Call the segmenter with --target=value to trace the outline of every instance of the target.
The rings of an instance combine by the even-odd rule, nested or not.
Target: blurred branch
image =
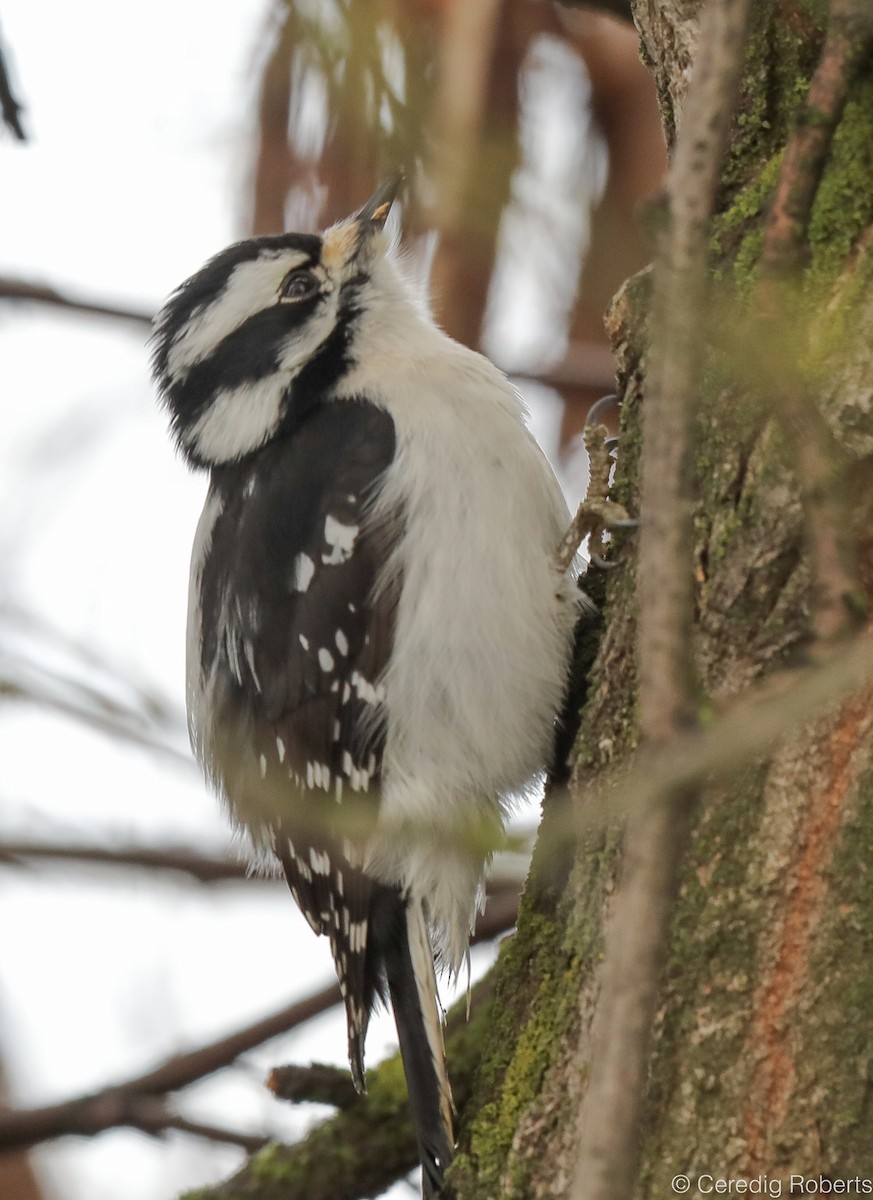
[[[558,0],[560,6],[571,8],[584,8],[607,13],[628,22],[633,23],[632,7],[630,0]]]
[[[187,767],[194,765],[189,753],[182,749],[185,739],[185,717],[167,698],[150,687],[131,679],[123,667],[108,660],[92,647],[83,646],[35,615],[10,605],[2,605],[0,615],[0,700],[38,705],[74,719],[105,734],[153,750]],[[66,660],[62,667],[45,665],[46,651],[56,663],[60,654]]]
[[[788,273],[801,265],[806,251],[806,237],[813,205],[833,138],[847,99],[849,85],[873,45],[873,11],[868,0],[832,0],[828,30],[820,61],[811,79],[807,94],[797,113],[782,161],[772,208],[765,227],[760,265],[766,272],[778,275]]]
[[[293,3],[287,3],[270,53],[263,71],[258,106],[258,143],[253,182],[253,211],[251,221],[251,234],[256,235],[281,232],[285,229],[285,205],[294,175],[294,165],[288,141],[291,103],[291,83],[293,50],[300,34],[296,9]]]
[[[230,1035],[168,1059],[156,1068],[130,1080],[53,1105],[23,1110],[0,1110],[0,1154],[68,1135],[93,1136],[113,1127],[132,1126],[153,1134],[172,1127],[202,1136],[247,1145],[244,1135],[192,1124],[160,1105],[155,1106],[156,1099],[179,1090],[232,1064],[239,1056],[331,1009],[342,1001],[338,984],[334,984]],[[517,916],[518,893],[507,888],[496,895],[479,921],[472,943],[487,941],[513,927]],[[307,1098],[324,1102],[316,1095]]]
[[[22,141],[27,140],[20,118],[22,107],[14,95],[12,90],[3,46],[0,42],[0,111],[4,123],[16,139]]]
[[[634,766],[618,779],[605,779],[601,787],[586,794],[584,809],[573,818],[586,827],[605,821],[608,817],[662,805],[665,797],[682,788],[697,787],[735,774],[738,763],[750,763],[774,748],[857,690],[870,687],[873,670],[873,634],[862,634],[832,650],[826,661],[817,661],[811,665],[779,670],[747,690],[705,729],[684,731],[660,746],[638,754]]]
[[[357,1102],[358,1094],[347,1070],[322,1063],[312,1063],[306,1066],[288,1065],[274,1068],[268,1077],[267,1086],[277,1098],[296,1104],[306,1102],[319,1103],[343,1110]]]
[[[368,1092],[330,1119],[315,1127],[304,1140],[292,1146],[273,1145],[268,1149],[270,1178],[278,1182],[276,1194],[284,1194],[282,1180],[295,1180],[297,1186],[288,1185],[287,1195],[305,1195],[308,1200],[348,1200],[381,1195],[392,1183],[414,1168],[418,1160],[417,1144],[408,1109],[407,1097],[399,1055],[395,1055],[367,1073]],[[446,1050],[450,1065],[454,1098],[461,1121],[471,1096],[474,1079],[480,1065],[482,1043],[491,1022],[493,986],[490,975],[474,987],[471,998],[471,1018],[468,1023],[466,1000],[459,1001],[451,1010],[446,1025]],[[197,1190],[198,1200],[227,1200],[266,1194],[257,1182],[263,1179],[262,1164],[257,1155],[238,1175],[216,1187]]]
[[[240,1055],[279,1035],[297,1027],[341,1002],[338,984],[332,985],[230,1035],[168,1059],[154,1069],[125,1082],[54,1105],[24,1110],[0,1111],[0,1152],[33,1145],[65,1135],[91,1136],[120,1125],[141,1126],[142,1111],[137,1112],[137,1104],[181,1089],[232,1064]]]
[[[26,860],[166,871],[187,875],[200,883],[211,884],[231,881],[280,882],[276,878],[250,872],[245,864],[229,858],[210,857],[186,848],[171,848],[153,849],[130,846],[109,847],[94,845],[63,845],[23,841],[0,841],[0,864],[19,866]]]
[[[47,285],[35,284],[22,279],[10,277],[0,277],[0,299],[22,302],[43,304],[66,309],[70,311],[90,315],[107,317],[150,327],[152,320],[152,314],[140,309],[131,308],[115,303],[92,301],[63,293]]]
[[[606,346],[591,342],[579,342],[569,345],[562,361],[554,366],[538,371],[507,369],[507,373],[512,380],[520,382],[533,382],[559,390],[592,389],[605,393],[615,387],[615,366],[611,350]]]
[[[89,727],[117,739],[154,751],[180,765],[190,768],[194,765],[192,757],[162,738],[158,730],[149,729],[147,719],[141,711],[123,703],[93,687],[80,681],[64,678],[45,671],[43,680],[30,680],[24,681],[0,677],[0,701],[10,701],[33,704],[72,718]],[[65,696],[53,689],[60,684],[69,694]]]
[[[0,1156],[0,1196],[13,1200],[46,1200],[30,1156],[25,1150]],[[0,1113],[9,1102],[9,1089],[3,1059],[0,1057]]]
[[[657,251],[649,376],[645,400],[642,454],[641,531],[637,585],[639,612],[639,702],[641,735],[651,745],[665,744],[694,720],[691,638],[693,615],[690,461],[691,410],[697,389],[708,283],[707,256],[711,213],[742,64],[750,0],[710,0],[701,17],[700,44],[668,181],[671,220]],[[632,810],[627,827],[622,879],[607,937],[602,984],[595,1018],[590,1079],[579,1117],[580,1150],[571,1194],[574,1200],[622,1200],[633,1191],[638,1165],[640,1117],[647,1076],[648,1051],[682,855],[686,844],[695,789],[687,786],[667,789],[652,804]]]
[[[164,1133],[173,1130],[218,1143],[238,1146],[250,1154],[262,1149],[270,1140],[266,1137],[190,1120],[171,1111],[162,1098],[146,1095],[120,1092],[106,1095],[101,1102],[105,1107],[105,1115],[113,1127],[135,1128],[151,1136],[159,1136]]]
[[[8,839],[0,841],[0,865],[22,866],[25,860],[89,866],[171,872],[189,876],[199,883],[249,882],[275,884],[284,889],[285,881],[278,876],[252,872],[244,862],[230,858],[204,855],[185,847],[167,847],[157,848],[119,845],[65,844]],[[510,928],[515,920],[522,879],[510,873],[493,875],[487,882],[487,902],[485,911],[479,915],[476,930],[476,940],[487,941]]]

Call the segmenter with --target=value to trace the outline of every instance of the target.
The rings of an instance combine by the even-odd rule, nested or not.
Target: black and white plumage
[[[210,489],[194,544],[189,600],[188,707],[192,744],[204,770],[259,851],[276,857],[309,924],[330,939],[346,1006],[352,1076],[363,1087],[363,1046],[370,1010],[381,993],[394,1008],[421,1150],[425,1196],[436,1195],[452,1150],[450,1101],[432,955],[456,972],[464,958],[479,898],[487,846],[510,801],[547,763],[565,683],[579,593],[552,557],[569,518],[555,477],[525,427],[519,397],[493,365],[440,332],[405,280],[382,229],[397,185],[389,184],[357,214],[319,237],[295,234],[253,239],[225,249],[178,290],[158,316],[155,335],[155,373],[177,443],[191,464],[210,471]]]

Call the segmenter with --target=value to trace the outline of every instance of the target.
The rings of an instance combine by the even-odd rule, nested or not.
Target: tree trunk
[[[766,760],[737,749],[735,768],[705,790],[684,862],[656,1024],[641,1142],[640,1196],[671,1196],[674,1176],[688,1175],[691,1195],[715,1189],[715,1179],[767,1177],[758,1190],[784,1196],[798,1180],[870,1178],[873,1164],[873,688],[849,695],[787,738]],[[852,80],[808,226],[809,257],[796,291],[815,343],[794,345],[798,361],[773,362],[770,344],[746,345],[737,319],[753,297],[764,223],[793,119],[822,51],[828,7],[816,0],[760,0],[754,6],[740,96],[713,224],[713,272],[720,285],[721,317],[707,328],[706,379],[697,411],[694,571],[696,583],[694,644],[702,719],[743,696],[753,684],[797,659],[810,643],[814,599],[802,491],[790,444],[766,399],[771,377],[815,379],[816,401],[839,445],[867,593],[873,585],[870,532],[873,441],[873,81],[868,63]],[[572,786],[549,796],[518,928],[495,969],[488,1021],[482,1021],[479,1073],[462,1115],[459,1152],[447,1189],[456,1200],[565,1198],[572,1194],[579,1146],[578,1119],[589,1071],[603,955],[621,871],[621,814],[607,822],[585,802],[593,786],[623,776],[636,751],[635,581],[631,539],[617,538],[623,569],[591,582],[604,614],[580,649],[587,697],[574,750]],[[615,498],[637,512],[640,412],[646,401],[648,273],[623,288],[608,319],[624,401]],[[699,0],[635,0],[644,55],[657,82],[668,141],[675,139],[698,39]],[[231,1188],[201,1195],[308,1196],[298,1151],[289,1149],[286,1187],[281,1184],[283,1158],[271,1150],[271,1191],[260,1190],[250,1170]],[[768,375],[756,390],[754,365],[767,360]],[[341,1144],[342,1114],[332,1137]]]
[[[738,758],[733,779],[707,791],[682,872],[651,1062],[638,1195],[670,1197],[673,1176],[722,1178],[766,1176],[787,1195],[793,1176],[847,1180],[873,1173],[873,873],[870,868],[873,827],[873,692],[867,688],[792,736],[767,762]],[[588,1074],[601,959],[617,869],[618,829],[586,820],[586,792],[605,772],[618,776],[636,745],[635,586],[630,566],[606,586],[605,623],[574,753],[573,803],[583,826],[566,892],[555,907],[535,885],[556,874],[547,849],[561,836],[563,813],[547,808],[519,932],[499,967],[492,1031],[453,1183],[457,1200],[569,1196],[578,1152],[578,1114]],[[810,639],[810,575],[799,489],[779,427],[763,403],[754,406],[736,382],[743,374],[713,352],[697,421],[695,657],[703,694],[723,705],[784,662]],[[870,250],[873,231],[873,80],[867,73],[853,82],[812,213],[806,303],[820,310],[812,325],[832,350],[817,398],[845,458],[858,534],[869,528],[873,438],[873,267]],[[790,125],[823,45],[822,5],[796,2],[755,4],[741,95],[714,225],[714,269],[739,307],[751,291],[765,213]],[[645,403],[648,278],[643,274],[626,287],[608,318],[625,402],[616,497],[636,512],[639,406]],[[635,15],[659,90],[668,138],[674,139],[697,39],[698,3],[637,2]],[[871,584],[868,540],[861,569]]]

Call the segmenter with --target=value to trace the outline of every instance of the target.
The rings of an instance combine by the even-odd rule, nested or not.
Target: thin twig
[[[26,135],[22,126],[20,117],[22,106],[14,95],[12,89],[5,54],[1,43],[0,45],[0,114],[4,123],[16,138],[21,141],[26,141]]]
[[[710,217],[742,63],[750,0],[711,0],[702,17],[699,57],[689,89],[669,180],[670,227],[660,246],[656,266],[651,359],[644,408],[640,552],[638,576],[639,618],[640,722],[643,739],[653,745],[667,740],[693,720],[691,655],[692,591],[689,428],[699,369],[700,332],[707,294],[706,260]],[[602,987],[595,1023],[591,1076],[580,1118],[581,1145],[572,1195],[575,1200],[624,1200],[633,1190],[639,1154],[638,1127],[645,1085],[651,1031],[681,858],[687,835],[691,794],[682,787],[663,796],[663,802],[636,809],[628,823],[622,884],[607,941]]]
[[[678,734],[662,745],[640,751],[632,767],[617,780],[613,777],[585,795],[585,805],[572,816],[576,830],[665,803],[663,798],[736,774],[737,763],[749,763],[770,752],[809,721],[814,720],[858,690],[869,686],[873,677],[873,635],[863,634],[836,648],[831,647],[825,661],[817,660],[809,665],[775,672],[732,702],[723,714],[704,730],[694,729]]]
[[[5,839],[0,841],[0,866],[21,867],[26,861],[166,872],[180,874],[207,885],[233,882],[278,884],[284,891],[285,881],[280,876],[253,870],[244,862],[230,857],[208,856],[186,847],[147,847],[104,844],[67,844]],[[510,874],[489,877],[486,888],[487,906],[477,921],[476,936],[477,941],[487,941],[512,927],[517,911],[521,880]]]
[[[873,11],[868,0],[832,0],[828,30],[820,61],[812,77],[806,97],[800,107],[783,157],[772,207],[765,229],[760,265],[768,274],[783,275],[794,272],[805,260],[807,249],[807,235],[811,213],[835,132],[847,100],[849,86],[864,58],[869,55],[873,38]]]
[[[193,766],[193,759],[190,754],[178,748],[147,727],[143,714],[113,701],[106,706],[94,707],[92,702],[101,695],[88,685],[72,679],[63,681],[72,694],[68,699],[36,681],[23,682],[0,678],[0,700],[32,704],[63,715],[108,736],[157,753],[177,765],[190,770]]]
[[[131,1093],[116,1093],[105,1098],[108,1119],[111,1105],[117,1105],[116,1118],[111,1125],[135,1128],[151,1136],[156,1137],[173,1130],[217,1143],[238,1146],[250,1154],[264,1147],[270,1141],[267,1137],[191,1120],[171,1111],[163,1098]]]
[[[0,844],[0,865],[20,866],[23,860],[50,862],[89,866],[132,868],[172,872],[188,876],[200,883],[211,884],[233,881],[278,882],[273,877],[249,871],[245,863],[228,858],[211,857],[183,847],[167,847],[156,849],[133,846],[121,846],[58,844],[19,840],[2,840]]]
[[[122,304],[88,300],[63,293],[47,285],[34,284],[25,280],[7,277],[0,277],[0,299],[39,303],[89,315],[102,316],[146,326],[151,326],[153,314],[140,309],[126,307]]]

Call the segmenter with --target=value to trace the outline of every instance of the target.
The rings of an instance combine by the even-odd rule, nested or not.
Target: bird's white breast
[[[505,378],[487,360],[452,341],[415,313],[406,326],[399,322],[366,338],[371,355],[346,382],[343,390],[384,406],[395,422],[397,448],[377,504],[405,513],[405,536],[384,572],[402,579],[392,658],[385,677],[388,710],[381,817],[385,830],[384,845],[375,852],[376,868],[422,893],[439,928],[447,958],[456,962],[464,947],[483,857],[481,850],[455,854],[451,840],[469,828],[471,837],[547,764],[565,686],[578,594],[571,578],[559,575],[552,560],[570,517],[552,470],[525,427],[521,402]]]

